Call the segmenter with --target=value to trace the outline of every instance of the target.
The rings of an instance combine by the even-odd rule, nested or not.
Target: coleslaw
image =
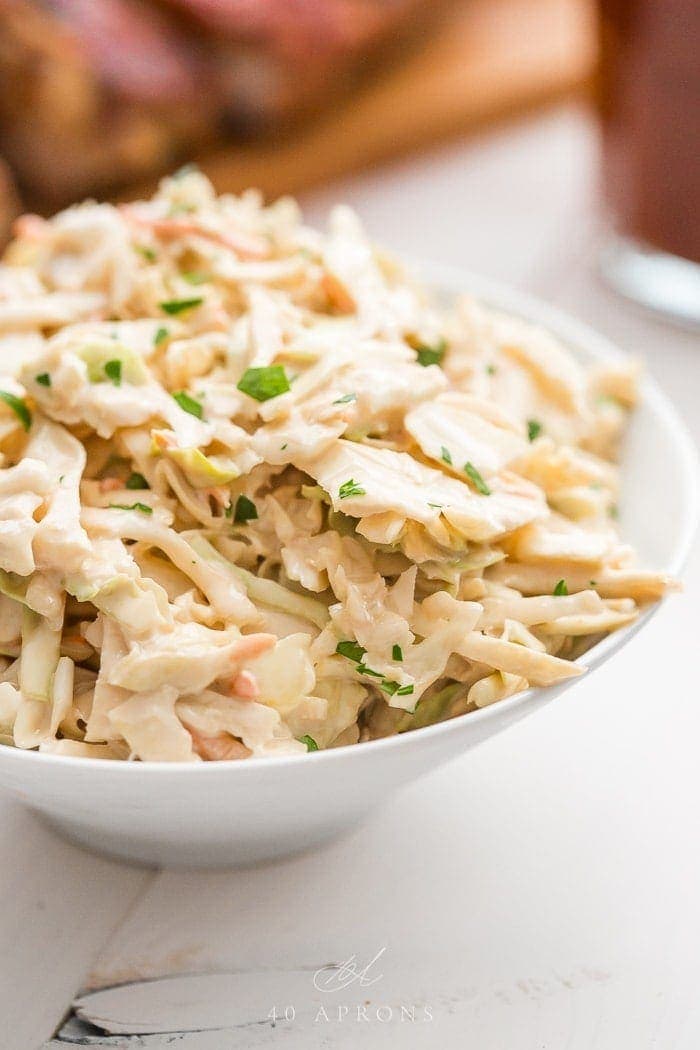
[[[640,568],[617,528],[617,447],[637,395],[635,364],[585,368],[548,332],[464,298],[449,310],[441,309],[393,258],[371,244],[350,209],[335,208],[326,234],[305,226],[289,198],[265,207],[257,193],[218,197],[201,173],[187,169],[164,181],[152,200],[117,207],[87,202],[47,220],[25,215],[0,269],[0,346],[22,366],[0,381],[0,739],[7,745],[78,756],[165,761],[242,759],[336,747],[419,728],[582,673],[579,656],[606,633],[629,623],[676,584],[662,574]]]

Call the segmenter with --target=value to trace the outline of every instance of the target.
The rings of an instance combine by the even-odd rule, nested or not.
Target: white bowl
[[[403,735],[310,755],[196,764],[125,763],[46,755],[0,746],[0,785],[45,817],[51,825],[85,847],[140,863],[189,867],[241,866],[307,849],[340,834],[369,814],[390,792],[465,751],[558,697],[571,682],[544,689],[532,689],[485,709]],[[676,575],[689,551],[696,526],[698,506],[698,466],[693,443],[668,400],[649,379],[625,444],[623,463],[622,523],[625,536],[637,547],[644,563]],[[542,324],[558,335],[584,361],[619,359],[621,352],[583,324],[527,296],[471,275],[437,267],[422,267],[423,275],[444,298],[468,289],[489,304]],[[655,612],[652,608],[633,626],[610,635],[586,654],[585,662],[592,670],[604,662]]]

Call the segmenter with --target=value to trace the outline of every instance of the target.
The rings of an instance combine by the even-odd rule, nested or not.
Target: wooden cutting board
[[[469,128],[560,98],[590,82],[595,62],[595,29],[594,0],[465,0],[432,31],[428,42],[341,101],[300,131],[246,146],[231,146],[198,159],[219,190],[238,191],[251,185],[261,188],[267,196],[299,192],[310,186],[462,133]]]

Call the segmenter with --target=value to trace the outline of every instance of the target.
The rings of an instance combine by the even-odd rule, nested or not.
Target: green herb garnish
[[[620,399],[613,395],[607,394],[600,394],[595,398],[597,405],[613,405],[619,408],[623,408],[624,406]]]
[[[244,495],[240,495],[236,501],[235,510],[233,514],[234,522],[241,523],[258,518],[258,514],[256,506],[249,498]]]
[[[359,673],[364,675],[373,677],[378,678],[383,678],[383,674],[372,669],[362,664],[360,664],[357,669]]]
[[[305,744],[308,752],[318,751],[319,749],[318,745],[314,739],[309,735],[305,735],[297,739],[301,742]]]
[[[560,579],[554,588],[553,593],[554,596],[567,596],[569,593],[567,584],[564,579]]]
[[[210,275],[202,271],[190,271],[182,274],[183,279],[193,286],[199,285],[206,283],[210,280]]]
[[[357,398],[355,393],[353,392],[347,394],[336,400],[331,403],[335,404],[344,404],[356,401]]]
[[[392,648],[392,659],[395,661],[403,661],[403,655],[401,647],[397,644],[394,644]]]
[[[527,432],[529,441],[532,442],[539,436],[543,428],[542,423],[535,419],[529,419],[527,422]]]
[[[351,478],[339,487],[339,499],[343,500],[344,499],[355,496],[361,496],[366,494],[366,491],[356,482]]]
[[[400,695],[398,696],[411,695],[414,691],[414,684],[400,686],[397,682],[385,679],[380,685],[380,689],[389,695]]]
[[[182,410],[201,420],[203,417],[203,406],[200,402],[184,391],[178,391],[171,394]]]
[[[441,458],[446,464],[451,465],[453,463],[451,454],[449,450],[445,446],[441,446]]]
[[[492,376],[496,374],[497,370],[496,366],[492,364],[488,364],[486,367],[486,371],[488,375]]]
[[[146,504],[140,502],[136,502],[131,505],[113,504],[109,504],[109,509],[118,509],[126,511],[130,511],[134,510],[149,515],[153,514],[153,508]]]
[[[121,386],[122,376],[122,361],[118,359],[113,359],[105,363],[104,370],[106,377],[116,386]]]
[[[168,218],[176,217],[182,215],[194,213],[197,210],[195,204],[184,202],[176,202],[170,206],[167,215]]]
[[[36,383],[45,387],[51,387],[51,379],[50,374],[45,372],[35,376],[35,381]]]
[[[423,344],[417,347],[417,362],[424,367],[435,364],[440,365],[447,348],[447,344],[443,337],[433,346]]]
[[[468,462],[464,466],[464,471],[470,479],[479,493],[486,496],[491,495],[491,490],[484,480],[479,471],[474,467],[472,463]]]
[[[355,641],[349,640],[345,640],[338,643],[335,652],[359,664],[360,664],[363,658],[366,653],[366,649],[364,648]]]
[[[13,394],[4,390],[0,390],[0,400],[4,401],[12,410],[17,416],[25,430],[29,431],[32,420],[32,415],[25,401]]]
[[[147,246],[136,246],[137,252],[145,259],[150,262],[155,262],[157,259],[157,255],[156,251],[152,248]]]
[[[164,341],[169,338],[169,330],[164,327],[159,327],[156,332],[154,336],[153,341],[154,346],[158,346]]]
[[[289,391],[290,384],[283,366],[279,365],[272,365],[268,367],[248,368],[237,385],[237,389],[258,401],[263,402]]]
[[[608,508],[607,512],[609,517],[614,520],[619,520],[619,509],[617,504],[611,504]]]
[[[177,315],[183,312],[196,307],[203,303],[203,297],[197,297],[188,299],[172,300],[165,301],[160,303],[160,308],[169,315]]]
[[[142,473],[134,472],[127,478],[125,485],[126,489],[131,490],[144,490],[149,489],[149,485]]]

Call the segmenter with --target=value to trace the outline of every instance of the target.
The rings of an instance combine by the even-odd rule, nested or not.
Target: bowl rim
[[[564,341],[573,352],[599,361],[618,361],[630,358],[614,342],[568,312],[537,297],[501,282],[455,266],[402,257],[409,273],[417,274],[435,295],[453,298],[467,293],[488,306],[542,326]],[[13,762],[40,763],[39,768],[48,769],[48,765],[69,770],[102,769],[106,775],[121,769],[127,775],[162,776],[186,772],[191,776],[212,776],[236,769],[236,776],[254,775],[262,769],[278,770],[291,764],[302,770],[308,769],[308,753],[251,757],[244,761],[190,762],[120,761],[78,756],[54,755],[0,744],[0,764]],[[519,708],[528,709],[536,699],[543,704],[578,680],[571,679],[548,687],[533,687],[479,710],[404,733],[315,752],[313,763],[336,763],[353,754],[381,756],[384,752],[416,747],[455,732],[465,724],[476,725]],[[679,539],[672,558],[661,570],[673,575],[680,573],[691,551],[700,518],[700,460],[692,437],[672,402],[647,373],[641,384],[642,398],[672,433],[684,484],[685,499]],[[587,673],[591,673],[647,623],[665,602],[665,598],[650,607],[632,624],[608,635],[585,653]]]

